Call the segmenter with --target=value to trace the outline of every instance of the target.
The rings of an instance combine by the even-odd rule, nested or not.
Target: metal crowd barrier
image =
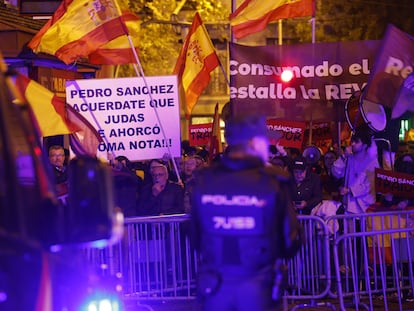
[[[414,210],[401,210],[401,211],[373,212],[357,215],[339,215],[328,218],[332,221],[336,221],[338,226],[332,237],[333,245],[333,253],[335,272],[335,281],[331,288],[331,296],[336,298],[340,310],[346,310],[346,306],[351,306],[357,310],[361,308],[368,310],[396,310],[412,310],[414,306],[413,300],[414,284],[413,270],[414,244]]]
[[[414,286],[413,275],[414,237],[414,211],[398,211],[394,212],[368,213],[361,215],[337,215],[323,219],[317,216],[297,216],[303,225],[306,242],[296,256],[285,263],[288,268],[287,288],[284,297],[291,309],[314,307],[320,307],[345,310],[347,304],[357,308],[373,310],[381,303],[387,311],[387,301],[396,296],[400,300],[399,309],[404,311],[404,300],[412,295]],[[101,249],[91,248],[85,250],[86,258],[100,269],[101,273],[122,278],[124,298],[132,300],[186,300],[195,298],[197,263],[197,253],[190,247],[189,234],[189,215],[170,215],[172,216],[139,217],[125,219],[124,239],[116,245]]]
[[[197,264],[195,251],[191,251],[188,232],[188,215],[174,215],[170,216],[144,217],[129,218],[125,220],[124,238],[118,244],[101,249],[95,248],[88,248],[84,250],[87,260],[93,264],[102,274],[117,277],[123,280],[122,291],[127,300],[164,299],[183,299],[194,298],[196,264]]]
[[[119,244],[102,249],[85,249],[87,259],[91,262],[105,274],[123,277],[123,291],[127,299],[195,299],[195,285],[197,266],[197,253],[190,247],[189,236],[189,215],[170,215],[172,216],[140,217],[126,219],[125,226],[124,238]],[[328,231],[322,219],[314,216],[297,216],[303,225],[306,237],[306,242],[299,253],[291,260],[285,262],[288,268],[288,290],[284,298],[294,301],[299,299],[313,301],[326,297],[331,283],[331,275]]]
[[[324,299],[328,297],[331,283],[331,270],[329,238],[328,228],[325,223],[320,217],[314,216],[297,216],[302,225],[305,236],[305,244],[294,258],[286,262],[288,266],[288,286],[284,298],[290,300],[290,304],[295,304],[296,308],[314,307],[323,305],[335,309],[329,302],[321,303]],[[298,300],[302,301],[299,304]]]

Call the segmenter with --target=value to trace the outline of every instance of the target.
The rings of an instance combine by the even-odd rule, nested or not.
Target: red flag
[[[217,155],[222,152],[221,134],[220,127],[220,120],[219,107],[218,102],[215,107],[214,119],[213,120],[212,130],[210,142],[209,147],[209,163],[213,163],[212,162]]]
[[[67,64],[75,61],[79,58],[86,57],[96,50],[112,40],[120,36],[125,35],[125,29],[119,14],[120,10],[115,0],[63,0],[52,17],[27,45],[36,53],[43,52],[57,57]]]
[[[411,36],[392,25],[389,25],[382,41],[380,50],[377,55],[375,61],[368,83],[362,95],[363,99],[386,107],[393,108],[396,102],[398,93],[404,82],[412,71],[414,67],[414,55],[412,51],[414,50],[414,37]],[[400,111],[396,113],[393,112],[393,119],[397,115],[401,116],[404,112]],[[399,105],[398,110],[403,106]]]
[[[237,39],[241,38],[253,33],[263,30],[270,22],[282,19],[309,16],[314,16],[315,8],[314,0],[276,0],[272,1],[256,0],[245,0],[237,9],[237,10],[230,15],[230,23],[234,34]]]
[[[210,81],[210,74],[220,63],[214,47],[198,13],[196,13],[191,26],[180,53],[173,73],[177,75],[180,89],[184,92],[185,104],[185,110],[186,118],[189,119],[192,110],[201,94]]]

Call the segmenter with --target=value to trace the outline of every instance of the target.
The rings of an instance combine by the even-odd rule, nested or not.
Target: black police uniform
[[[275,167],[265,167],[261,159],[252,157],[234,159],[225,156],[220,163],[199,172],[193,193],[192,228],[193,244],[200,254],[198,285],[198,293],[203,305],[203,310],[227,310],[248,311],[277,310],[279,302],[271,298],[275,274],[274,267],[276,258],[289,258],[295,254],[301,244],[299,225],[293,211],[289,188],[291,184],[290,175]]]

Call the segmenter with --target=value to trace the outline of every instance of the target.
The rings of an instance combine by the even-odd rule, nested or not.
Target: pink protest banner
[[[212,123],[208,123],[206,124],[193,124],[189,125],[189,142],[190,146],[204,146],[209,144],[210,142],[211,135],[212,131]]]
[[[286,147],[291,147],[301,149],[303,141],[306,123],[304,122],[292,121],[288,121],[276,119],[267,119],[267,123],[269,130],[279,131],[283,133],[283,137],[278,141],[279,145]],[[270,142],[273,144],[275,142]]]

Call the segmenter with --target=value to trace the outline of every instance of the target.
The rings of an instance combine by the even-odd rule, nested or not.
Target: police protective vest
[[[246,167],[234,169],[224,164],[203,170],[197,178],[198,183],[194,191],[193,216],[198,224],[198,248],[201,256],[202,265],[215,269],[224,274],[249,274],[268,265],[272,265],[277,257],[283,257],[284,234],[283,229],[286,211],[288,190],[284,189],[280,179],[287,181],[287,177],[280,175],[280,170],[274,167],[266,168],[259,166],[254,161]]]

